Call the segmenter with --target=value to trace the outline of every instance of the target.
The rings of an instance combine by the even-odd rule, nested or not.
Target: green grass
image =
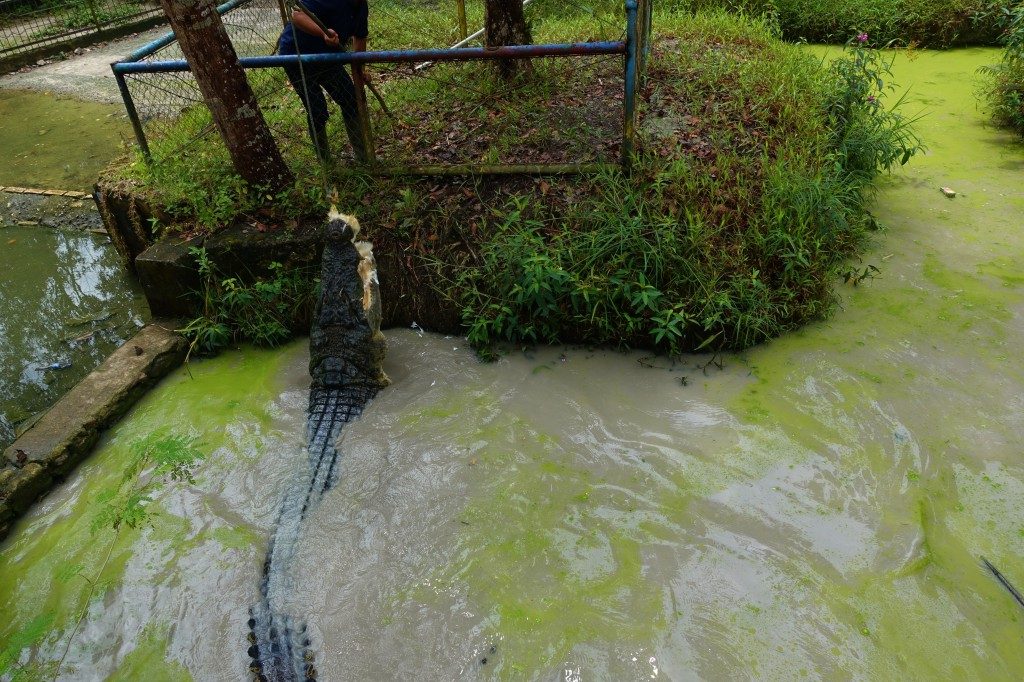
[[[723,13],[659,12],[655,18],[656,46],[643,92],[638,134],[640,152],[634,172],[557,178],[379,178],[339,169],[331,175],[340,208],[358,215],[389,278],[384,301],[404,299],[422,324],[444,326],[453,315],[484,353],[495,344],[564,341],[652,346],[668,351],[747,347],[827,315],[834,308],[834,290],[875,225],[863,206],[875,176],[912,155],[918,145],[905,120],[883,108],[885,68],[878,53],[858,48],[830,69],[777,38],[772,24]],[[621,135],[621,61],[534,60],[532,74],[506,87],[478,64],[438,65],[428,79],[381,72],[379,81],[397,117],[374,116],[382,153],[389,161],[450,162],[617,160]],[[299,176],[295,188],[271,200],[237,181],[222,146],[212,142],[187,155],[171,151],[208,123],[201,110],[189,111],[153,149],[162,162],[150,168],[137,160],[111,170],[106,183],[130,185],[154,204],[166,206],[186,231],[210,230],[233,219],[284,223],[302,214],[323,215],[324,195],[295,94],[282,89],[262,101],[286,159]],[[536,40],[576,38],[588,26],[600,37],[604,21],[576,13],[563,17],[557,13],[533,17]],[[331,122],[333,138],[345,140],[339,116]]]
[[[269,276],[244,279],[222,276],[203,248],[192,247],[191,252],[197,263],[202,283],[202,307],[201,314],[179,331],[190,341],[189,356],[194,352],[212,354],[220,351],[232,341],[246,340],[259,346],[274,347],[290,339],[295,332],[308,329],[319,292],[318,268],[311,269],[299,268],[286,270],[281,263],[269,263]]]
[[[611,99],[622,94],[622,62],[615,57],[571,63],[563,60],[534,60],[537,77],[507,93],[480,64],[439,64],[418,76],[410,76],[408,67],[381,64],[373,69],[396,120],[389,119],[371,97],[370,107],[381,158],[397,166],[415,163],[488,162],[511,161],[547,142],[546,129],[559,128],[565,131],[547,161],[593,160],[614,154],[620,113]],[[187,231],[205,232],[236,219],[287,220],[320,212],[325,203],[324,181],[306,131],[304,111],[281,71],[260,70],[248,72],[254,90],[284,157],[299,178],[291,190],[275,195],[268,215],[265,192],[245,186],[232,170],[230,157],[218,138],[206,106],[192,104],[173,119],[147,116],[145,127],[155,164],[147,165],[138,154],[118,160],[103,176],[104,185],[144,195]],[[370,47],[377,49],[446,46],[457,39],[453,6],[431,0],[372,2]],[[600,0],[595,7],[579,5],[566,7],[548,0],[539,0],[528,12],[536,42],[618,38],[625,21],[618,3]],[[130,81],[133,97],[145,116],[149,102],[167,102],[177,83],[172,79],[143,76]],[[333,105],[327,133],[346,162],[347,140],[342,119]],[[595,121],[588,105],[599,77],[609,102]],[[467,22],[471,31],[482,23],[482,1],[467,1]],[[560,109],[551,113],[546,102],[553,90],[562,90]],[[596,143],[603,153],[585,159],[581,155]],[[194,98],[198,93],[185,87],[181,94]],[[588,81],[576,73],[581,63]]]

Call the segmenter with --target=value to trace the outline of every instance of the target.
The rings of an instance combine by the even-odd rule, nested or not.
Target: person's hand
[[[334,29],[328,29],[324,36],[324,41],[327,45],[336,49],[340,49],[340,37]]]

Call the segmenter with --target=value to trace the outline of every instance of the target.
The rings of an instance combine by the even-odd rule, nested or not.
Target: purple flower
[[[868,39],[868,34],[866,33],[860,33],[857,37],[857,41],[861,43],[866,43]]]
[[[868,96],[867,100],[869,103],[873,103],[876,101],[876,97],[872,95]]]

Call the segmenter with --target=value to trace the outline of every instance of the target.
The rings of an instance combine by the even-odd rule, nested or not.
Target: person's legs
[[[295,91],[302,103],[307,114],[307,123],[312,141],[318,157],[321,162],[325,164],[330,162],[331,158],[329,142],[327,137],[326,126],[329,115],[326,99],[314,71],[305,66],[301,68],[297,65],[289,64],[284,67],[285,72]],[[305,71],[305,79],[302,77]]]
[[[324,64],[317,72],[316,81],[338,105],[341,109],[345,125],[356,159],[360,161],[365,161],[367,157],[359,121],[359,117],[354,84],[343,64]]]

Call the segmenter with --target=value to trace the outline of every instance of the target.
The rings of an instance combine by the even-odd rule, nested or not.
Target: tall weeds
[[[690,0],[694,8],[722,7],[732,11],[742,11],[755,16],[769,15],[778,25],[785,39],[825,43],[843,43],[851,34],[866,33],[872,36],[876,45],[915,46],[938,48],[946,48],[960,45],[995,44],[999,34],[998,27],[989,12],[1001,0]]]
[[[987,78],[984,94],[994,118],[999,124],[1008,126],[1024,136],[1024,3],[1019,3],[1014,6],[1005,6],[994,9],[993,16],[1003,29],[1003,39],[1005,43],[1005,52],[1001,63],[981,69]]]

